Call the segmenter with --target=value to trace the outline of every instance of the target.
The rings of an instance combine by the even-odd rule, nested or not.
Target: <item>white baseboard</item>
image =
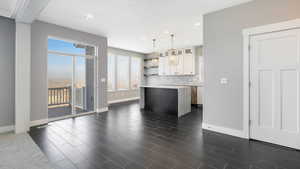
[[[208,124],[204,123],[203,122],[202,127],[203,129],[213,131],[215,132],[224,134],[233,136],[242,138],[246,138],[247,140],[247,138],[242,130],[231,129],[229,128],[213,125]]]
[[[111,104],[126,102],[131,101],[138,100],[141,98],[139,97],[136,97],[132,98],[122,99],[110,101],[108,101],[109,106]]]
[[[30,127],[32,127],[46,124],[48,123],[48,119],[40,119],[42,120],[38,120],[32,121],[30,123]]]
[[[0,129],[0,133],[5,133],[14,131],[15,128],[14,125],[9,125],[11,126],[1,126]]]
[[[108,107],[103,107],[105,108],[97,109],[97,113],[107,112],[109,110]]]

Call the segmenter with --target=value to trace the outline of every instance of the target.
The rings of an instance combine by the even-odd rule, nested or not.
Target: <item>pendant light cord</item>
[[[175,49],[174,48],[174,34],[171,34],[171,50]]]
[[[152,39],[153,43],[153,52],[155,52],[156,45],[155,42],[156,44],[156,39]]]

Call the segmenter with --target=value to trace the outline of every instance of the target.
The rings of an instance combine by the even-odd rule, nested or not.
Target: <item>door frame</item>
[[[242,33],[243,33],[243,130],[244,136],[242,137],[249,139],[251,138],[250,133],[250,89],[251,85],[250,78],[250,49],[251,51],[250,40],[251,36],[269,33],[282,31],[300,28],[300,19],[294,19],[296,20],[291,20],[289,21],[272,24],[256,27],[245,29],[244,29]]]
[[[98,51],[99,50],[99,46],[92,44],[78,41],[70,39],[63,38],[55,36],[53,36],[47,35],[47,42],[48,40],[48,39],[52,39],[64,41],[72,43],[76,43],[94,47],[95,52],[94,55],[86,55],[79,54],[67,53],[56,51],[52,51],[48,49],[48,42],[47,44],[47,70],[48,68],[48,61],[49,53],[62,56],[71,56],[72,58],[72,64],[74,64],[74,60],[77,60],[73,58],[76,57],[84,57],[93,58],[94,60],[94,69],[93,67],[94,75],[94,93],[94,100],[93,111],[86,112],[78,114],[73,114],[73,110],[71,114],[71,115],[53,118],[49,118],[48,105],[48,96],[47,99],[47,117],[46,121],[49,122],[71,118],[78,117],[91,114],[94,114],[98,112],[97,107],[97,103],[99,98],[98,93],[97,95],[99,89],[98,84],[98,80],[99,74],[97,70],[98,70],[99,63],[98,65],[99,58]],[[48,83],[48,69],[47,72],[47,76],[46,74],[47,80],[47,90],[49,86]],[[73,70],[72,76],[74,76],[74,65],[72,67],[72,72]],[[72,77],[72,89],[73,87],[73,78],[75,77]],[[73,102],[73,96],[72,98],[72,104]],[[48,90],[47,92],[47,97],[48,95]]]

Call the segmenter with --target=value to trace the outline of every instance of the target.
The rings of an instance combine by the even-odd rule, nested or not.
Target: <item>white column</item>
[[[15,133],[23,133],[29,131],[30,119],[30,109],[31,99],[30,95],[31,89],[30,90],[31,80],[31,51],[31,24],[19,23],[17,21],[16,26],[15,57]]]

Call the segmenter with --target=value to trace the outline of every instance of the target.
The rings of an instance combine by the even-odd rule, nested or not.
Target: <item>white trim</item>
[[[118,89],[114,92],[116,92],[129,91],[130,91],[130,88],[126,89]]]
[[[4,126],[0,127],[0,133],[2,133],[13,132],[15,128],[14,125],[10,125],[8,126]]]
[[[138,100],[141,98],[139,97],[136,97],[132,98],[122,99],[110,101],[108,101],[109,106],[111,104],[126,102],[131,101]]]
[[[31,25],[22,23],[16,22],[15,53],[15,133],[24,133],[29,131],[30,121],[30,115],[31,99],[30,101],[31,93],[31,37]]]
[[[33,121],[30,122],[30,126],[32,127],[46,124],[50,122],[61,120],[72,118],[81,117],[79,116],[84,116],[89,115],[97,113],[93,111],[91,112],[89,112],[77,114],[73,114],[61,117],[46,119],[39,120]],[[101,111],[96,111],[99,112],[103,112],[108,111],[108,107],[104,108],[99,110]]]
[[[250,111],[250,85],[249,87],[250,81],[250,65],[249,49],[250,37],[249,35],[247,36],[244,35],[243,44],[243,129],[245,136],[247,136],[248,140],[250,137],[250,125],[249,127],[250,114],[249,109]]]
[[[48,122],[51,122],[61,120],[72,118],[81,117],[79,116],[84,116],[89,115],[97,113],[93,111],[90,112],[88,112],[76,114],[72,114],[65,116],[54,118],[52,118],[48,119]]]
[[[75,71],[74,69],[76,64],[76,58],[77,56],[82,57],[91,58],[89,59],[94,59],[93,63],[94,65],[94,73],[93,71],[94,79],[94,110],[96,110],[96,108],[98,105],[99,91],[98,93],[99,87],[99,74],[100,76],[98,69],[98,63],[100,60],[98,54],[99,45],[98,47],[97,44],[91,44],[83,42],[76,41],[69,39],[62,38],[53,36],[48,36],[47,40],[51,39],[55,40],[59,40],[71,43],[75,43],[84,45],[92,47],[94,47],[94,55],[84,55],[68,53],[60,52],[58,51],[48,50],[48,45],[47,48],[47,58],[49,57],[48,54],[54,54],[62,56],[71,56],[73,61],[72,62],[73,72],[76,72]],[[74,114],[56,118],[52,118],[48,120],[48,122],[60,120],[82,116],[92,114],[96,112],[94,111],[90,112],[82,113],[78,114]],[[73,84],[74,77],[74,73],[73,74],[72,79],[72,84]],[[76,99],[74,98],[76,97],[72,97],[72,106],[74,101],[73,98]],[[49,85],[47,82],[47,90],[49,86]],[[75,96],[74,92],[71,96]],[[47,102],[46,104],[48,105],[48,100],[47,98]],[[47,74],[47,80],[48,78],[48,72]],[[48,108],[49,107],[47,105],[47,110]],[[72,85],[72,89],[74,86]],[[74,112],[72,109],[72,113]],[[45,91],[48,92],[48,91],[49,90]],[[73,110],[73,106],[72,107]]]
[[[97,113],[101,113],[109,111],[108,107],[103,107],[105,108],[97,109]]]
[[[203,123],[202,126],[203,129],[219,133],[233,136],[243,138],[248,138],[243,134],[245,133],[241,130],[232,129],[219,126],[212,125],[210,124]]]
[[[254,35],[267,33],[287,30],[300,28],[300,19],[295,19],[297,20],[292,20],[284,22],[273,24],[262,26],[246,29],[243,30],[243,132],[245,137],[249,139],[251,137],[250,134],[250,126],[249,122],[250,118],[250,85],[249,87],[250,81],[250,52],[249,48],[250,44],[250,37]]]
[[[294,19],[296,20],[292,20],[278,23],[272,24],[261,26],[245,29],[243,31],[244,36],[254,35],[257,34],[261,34],[273,32],[287,30],[291,29],[295,29],[300,28],[300,19]]]
[[[85,57],[90,59],[94,59],[96,57],[92,55],[77,54],[71,53],[60,52],[58,51],[48,50],[48,54],[50,54],[62,56],[66,56],[79,57],[77,56],[81,57]]]
[[[46,124],[48,123],[48,119],[40,119],[42,120],[38,120],[32,121],[30,123],[30,127],[32,127]]]
[[[84,45],[93,47],[97,48],[95,47],[100,47],[96,45],[98,44],[96,43],[88,43],[80,41],[79,41],[72,39],[64,38],[57,36],[48,35],[48,39],[50,39],[64,41],[71,43]],[[99,55],[94,55],[97,56]]]

